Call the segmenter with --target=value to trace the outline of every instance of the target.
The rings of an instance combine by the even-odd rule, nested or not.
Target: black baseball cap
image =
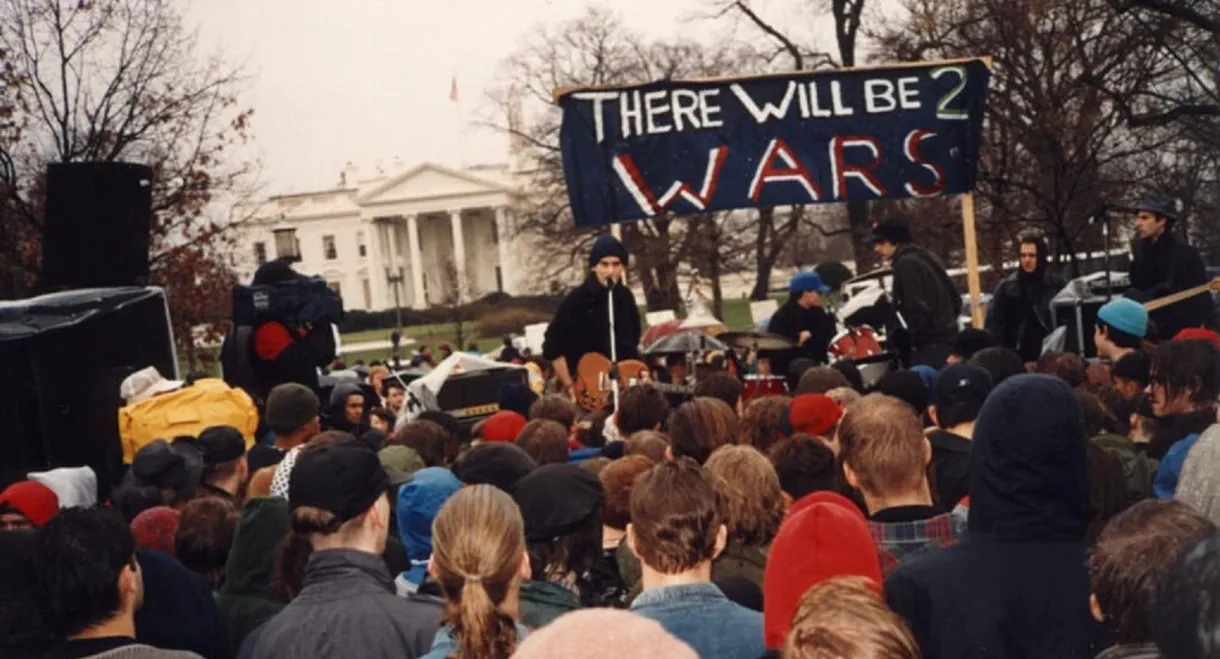
[[[208,467],[225,463],[238,459],[246,453],[246,439],[237,428],[226,425],[210,426],[199,433],[196,443],[202,456],[204,465]]]
[[[340,524],[365,513],[383,495],[389,491],[390,481],[376,453],[364,444],[353,442],[344,442],[303,449],[297,458],[289,478],[289,500],[292,508],[313,507],[333,513]]]
[[[946,410],[953,408],[973,408],[976,415],[992,389],[991,377],[983,368],[966,363],[950,365],[939,373],[933,394],[933,403],[937,409],[938,415],[943,415]]]

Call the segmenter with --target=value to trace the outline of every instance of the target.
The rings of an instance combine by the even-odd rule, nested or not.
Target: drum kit
[[[832,361],[848,360],[854,363],[859,371],[866,390],[875,386],[886,373],[901,367],[896,355],[886,352],[876,331],[867,324],[856,327],[850,327],[837,335],[831,341],[828,355]],[[766,332],[732,332],[719,335],[718,339],[730,347],[750,351],[756,356],[775,351],[782,351],[796,348],[797,344],[786,337]],[[774,395],[789,395],[787,378],[770,372],[745,375],[743,379],[745,386],[743,398],[746,403],[756,398]]]

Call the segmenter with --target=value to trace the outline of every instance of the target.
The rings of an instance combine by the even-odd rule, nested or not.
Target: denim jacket
[[[710,583],[701,583],[646,590],[635,599],[630,608],[631,612],[656,621],[672,634],[693,648],[702,659],[756,659],[765,653],[762,614],[748,609],[730,601],[716,586]]]

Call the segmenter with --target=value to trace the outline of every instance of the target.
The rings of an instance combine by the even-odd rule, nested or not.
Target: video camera
[[[256,327],[266,322],[277,322],[290,326],[340,322],[344,315],[342,297],[330,288],[322,277],[298,277],[274,284],[258,285],[237,284],[233,289],[233,321],[235,325]]]

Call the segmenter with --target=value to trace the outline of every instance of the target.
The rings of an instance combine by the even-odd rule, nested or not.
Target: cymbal
[[[795,343],[786,337],[775,334],[761,332],[748,331],[744,332],[738,332],[722,333],[717,337],[721,342],[734,347],[746,349],[769,350],[785,350],[797,347]]]

